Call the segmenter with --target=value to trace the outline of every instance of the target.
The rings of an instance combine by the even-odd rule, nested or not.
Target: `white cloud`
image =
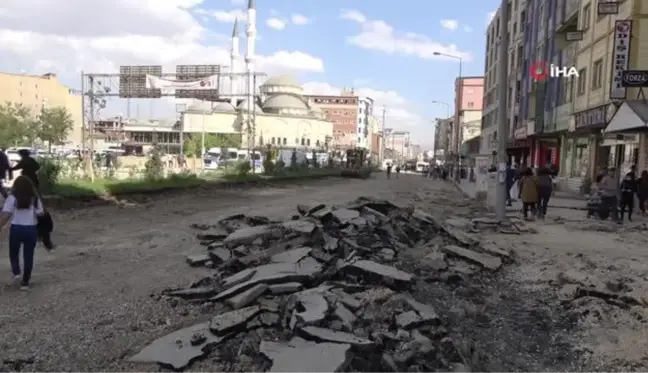
[[[411,131],[415,143],[420,143],[425,144],[433,142],[433,138],[428,139],[430,136],[429,129],[422,115],[418,114],[412,104],[405,98],[396,92],[390,90],[384,91],[366,87],[355,89],[355,95],[369,97],[374,100],[374,113],[381,121],[383,105],[385,109],[386,127],[401,131]],[[303,85],[306,94],[339,95],[342,89],[323,82],[308,82]]]
[[[0,71],[16,72],[22,70],[29,74],[56,73],[61,81],[76,89],[80,88],[79,72],[94,73],[117,73],[119,65],[162,65],[165,72],[173,72],[177,64],[218,64],[229,65],[229,35],[215,34],[202,26],[196,18],[203,16],[205,11],[196,11],[202,0],[166,0],[162,2],[153,2],[149,0],[107,0],[92,4],[84,0],[70,0],[63,2],[36,0],[0,0]],[[271,53],[257,57],[257,70],[271,75],[281,73],[297,73],[301,71],[323,71],[324,65],[321,59],[299,51],[289,50],[276,50]],[[156,106],[164,106],[163,100],[158,100]]]
[[[464,32],[465,32],[469,33],[473,31],[473,29],[469,26],[464,26],[463,28]]]
[[[235,20],[247,20],[247,14],[240,10],[232,10],[228,11],[222,10],[197,10],[197,13],[202,14],[206,14],[211,16],[219,22],[228,23],[234,23]]]
[[[453,30],[453,31],[457,29],[459,25],[457,20],[453,20],[445,19],[446,20],[441,20],[440,23],[443,28],[449,30]]]
[[[286,25],[286,23],[280,19],[278,18],[270,18],[266,20],[266,25],[271,28],[278,31],[285,29]]]
[[[310,19],[305,16],[301,14],[294,14],[291,16],[291,20],[294,25],[305,25],[310,23]]]
[[[432,40],[427,36],[410,32],[403,32],[395,30],[391,25],[381,20],[370,20],[363,14],[356,10],[342,10],[341,18],[355,22],[359,24],[362,31],[358,34],[347,38],[348,43],[364,49],[380,51],[390,54],[401,54],[411,56],[415,56],[424,59],[446,59],[449,57],[439,56],[434,53],[438,53],[460,57],[465,60],[472,60],[471,53],[460,51],[455,44],[444,45],[439,42]]]

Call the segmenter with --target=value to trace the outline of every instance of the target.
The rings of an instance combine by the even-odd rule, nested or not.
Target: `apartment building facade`
[[[465,157],[471,155],[479,154],[480,143],[482,110],[484,98],[484,77],[462,77],[456,79],[455,86],[455,123],[459,123],[458,127],[459,131],[459,153]]]
[[[356,146],[361,148],[370,149],[371,147],[371,135],[372,131],[369,119],[373,117],[374,101],[369,97],[359,97],[358,100],[357,114],[358,118],[357,123],[357,137]]]
[[[484,80],[484,93],[483,110],[481,122],[481,137],[480,154],[489,155],[497,150],[498,130],[498,89],[498,78],[497,69],[499,58],[500,22],[507,22],[509,36],[508,59],[507,63],[508,75],[507,87],[501,88],[507,90],[507,108],[507,118],[509,131],[505,135],[509,141],[508,151],[510,158],[523,157],[525,148],[527,148],[526,136],[523,137],[519,130],[516,137],[516,129],[520,127],[522,122],[520,115],[520,101],[524,94],[522,87],[522,80],[524,53],[524,42],[525,28],[528,22],[527,0],[511,0],[508,4],[509,16],[508,20],[501,20],[499,9],[487,27]]]
[[[83,110],[83,100],[81,92],[72,89],[64,85],[60,82],[55,74],[34,75],[5,73],[0,72],[0,103],[6,103],[19,104],[28,109],[33,117],[37,117],[43,108],[62,107],[66,108],[68,112],[71,116],[74,124],[72,130],[69,132],[67,142],[79,146],[82,142]]]
[[[359,97],[355,96],[353,91],[344,91],[339,95],[335,96],[325,95],[306,95],[304,97],[312,102],[324,112],[325,118],[333,123],[333,138],[331,142],[331,146],[341,149],[348,149],[356,147],[358,141],[359,103]]]

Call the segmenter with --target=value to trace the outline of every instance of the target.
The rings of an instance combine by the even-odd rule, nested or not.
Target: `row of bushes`
[[[256,181],[274,179],[331,176],[339,175],[341,171],[333,168],[310,168],[305,166],[293,164],[287,168],[281,161],[277,164],[266,162],[261,173],[253,173],[249,162],[242,162],[217,173],[208,173],[199,176],[190,172],[185,172],[167,175],[160,153],[154,151],[147,161],[143,170],[138,177],[131,177],[121,180],[115,177],[116,167],[104,168],[94,167],[95,178],[94,182],[78,175],[83,175],[82,164],[77,160],[54,159],[46,158],[40,160],[41,167],[39,171],[42,192],[46,195],[55,195],[63,197],[76,197],[118,195],[159,191],[169,189],[176,189],[203,185],[217,181]]]

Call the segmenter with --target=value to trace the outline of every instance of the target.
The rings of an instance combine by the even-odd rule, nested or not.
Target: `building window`
[[[320,145],[320,140],[316,140],[316,146],[319,147]]]
[[[579,72],[578,86],[577,95],[580,96],[584,95],[587,89],[587,73],[586,69],[581,69]]]
[[[592,89],[597,89],[602,87],[603,83],[603,61],[604,60],[600,59],[596,61],[595,61],[593,65],[592,87]]]
[[[273,145],[277,144],[276,143],[275,137],[272,137],[271,140],[271,144]]]
[[[467,108],[473,108],[474,106],[474,102],[468,102],[467,106],[469,107]]]
[[[572,102],[573,97],[574,81],[574,77],[572,76],[562,80],[563,88],[563,93],[562,91],[563,98],[562,103],[565,104]]]
[[[283,138],[283,145],[287,145],[287,138]]]
[[[581,29],[582,31],[586,31],[590,28],[591,18],[591,5],[592,4],[588,3],[583,8],[581,13],[580,14],[582,17],[582,22]]]
[[[297,138],[295,138],[295,142],[294,143],[295,145],[299,145],[299,139]]]
[[[309,139],[305,140],[307,141],[307,144],[305,145],[310,146],[311,144],[311,140]]]

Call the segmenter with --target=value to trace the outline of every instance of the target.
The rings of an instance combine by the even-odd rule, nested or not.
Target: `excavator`
[[[369,177],[371,173],[370,169],[367,167],[366,162],[367,153],[366,149],[360,148],[355,148],[346,150],[346,161],[343,167],[342,174],[343,177],[356,178],[360,178],[365,179]]]

